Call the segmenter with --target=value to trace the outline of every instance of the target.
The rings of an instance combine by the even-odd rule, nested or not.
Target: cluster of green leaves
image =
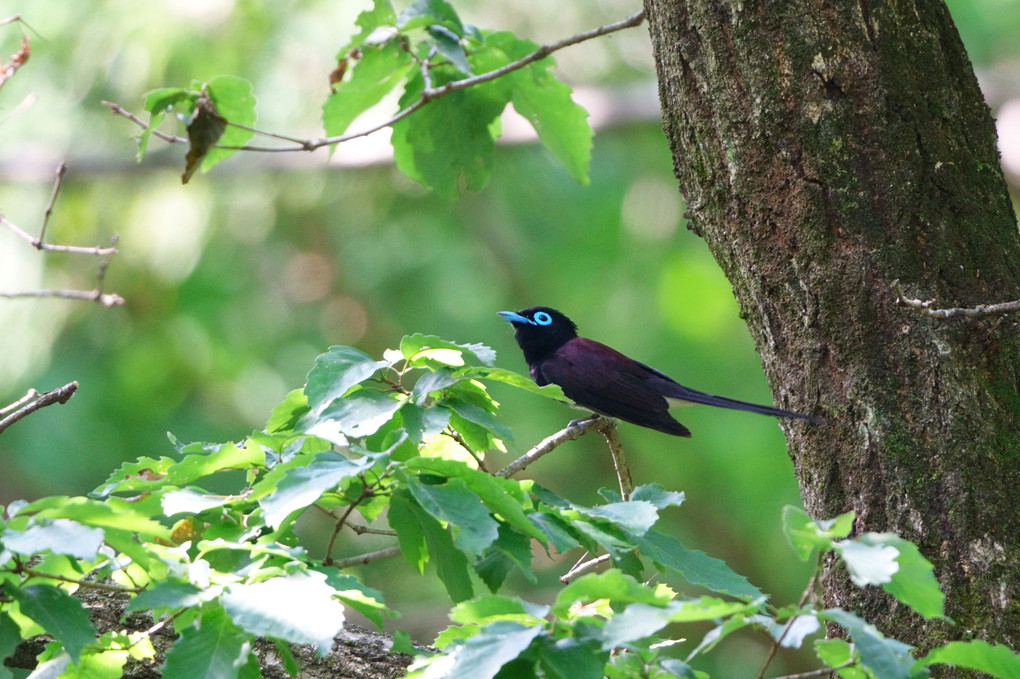
[[[380,592],[365,585],[332,556],[335,538],[359,532],[354,515],[392,538],[407,561],[422,574],[430,564],[454,603],[451,626],[436,639],[440,654],[420,654],[399,634],[396,647],[421,655],[412,676],[435,678],[543,677],[576,679],[707,676],[694,669],[697,659],[742,627],[762,630],[783,646],[796,647],[830,621],[845,629],[850,638],[815,641],[818,659],[844,677],[889,679],[927,676],[931,663],[949,663],[982,670],[998,677],[1018,676],[1020,660],[1007,649],[974,642],[947,645],[916,661],[909,646],[885,637],[860,617],[839,608],[818,609],[807,595],[798,605],[778,606],[724,563],[685,546],[656,527],[662,511],[681,505],[684,495],[653,484],[636,487],[627,499],[603,489],[604,504],[577,505],[532,481],[515,481],[483,470],[483,456],[511,437],[486,386],[496,381],[562,400],[557,388],[538,388],[526,377],[495,367],[492,349],[416,334],[377,359],[351,347],[335,347],[318,357],[304,388],[291,393],[274,409],[266,428],[238,444],[175,443],[177,456],[139,459],[118,469],[89,497],[54,497],[8,505],[0,528],[0,658],[8,657],[23,639],[45,633],[53,639],[38,657],[37,676],[116,678],[129,660],[150,661],[156,655],[147,632],[97,632],[74,589],[98,586],[131,597],[125,613],[149,612],[155,620],[172,623],[179,636],[165,655],[165,676],[258,677],[259,669],[252,648],[257,637],[272,639],[293,676],[299,669],[288,643],[307,644],[326,654],[351,608],[379,625],[393,615]],[[912,545],[890,534],[865,534],[849,540],[851,515],[820,523],[793,509],[786,514],[786,531],[801,558],[832,553],[842,559],[857,585],[878,585],[925,617],[943,617],[943,599],[929,565]],[[553,554],[575,549],[608,553],[609,569],[572,578],[550,606],[498,594],[507,575],[515,570],[532,579],[532,545]],[[324,556],[309,555],[294,533],[295,521],[309,510],[324,513],[334,520],[334,535]],[[662,651],[679,642],[663,633],[667,625],[709,621],[716,624],[681,660]],[[642,584],[650,572],[679,577],[711,593],[695,597],[678,596],[672,586]],[[235,493],[210,493],[210,484],[233,483]],[[0,665],[0,678],[14,676]]]
[[[329,140],[340,139],[355,120],[398,87],[403,87],[398,106],[402,114],[394,115],[391,138],[396,164],[403,173],[443,196],[455,199],[461,184],[476,191],[489,181],[495,140],[501,133],[500,116],[509,104],[533,126],[542,142],[579,182],[587,183],[593,133],[584,110],[572,100],[570,88],[551,73],[555,62],[548,55],[490,80],[485,76],[535,53],[539,46],[508,31],[483,30],[463,22],[447,0],[419,0],[398,14],[389,0],[375,0],[372,9],[362,12],[356,23],[360,30],[338,54],[338,67],[332,75],[332,93],[323,105],[322,120]],[[190,142],[184,181],[200,166],[205,172],[250,140],[255,119],[255,101],[250,83],[233,76],[221,76],[203,84],[194,82],[191,88],[164,88],[147,93],[143,102],[152,126],[140,136],[139,157],[143,156],[150,132],[172,107],[183,109]]]

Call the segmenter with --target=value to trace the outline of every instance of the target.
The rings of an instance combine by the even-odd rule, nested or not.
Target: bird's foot
[[[573,420],[568,424],[568,428],[578,427],[585,431],[589,426],[602,419],[600,415],[594,414],[586,418],[581,418]]]

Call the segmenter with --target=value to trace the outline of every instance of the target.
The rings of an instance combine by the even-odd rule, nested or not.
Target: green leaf
[[[821,639],[814,642],[814,647],[817,657],[824,663],[830,667],[836,667],[848,663],[853,656],[853,649],[849,643],[842,639]]]
[[[999,679],[1020,679],[1020,656],[1007,646],[990,644],[982,640],[955,641],[934,649],[918,662],[914,667],[936,664],[944,664],[985,673]]]
[[[412,477],[408,483],[409,490],[420,506],[441,521],[448,523],[457,547],[478,556],[495,541],[498,535],[498,524],[479,501],[479,497],[468,489],[462,478],[450,478],[440,485],[424,484]]]
[[[543,617],[548,613],[549,607],[531,603],[515,597],[510,597],[490,595],[484,595],[475,599],[457,604],[450,614],[451,621],[464,625],[474,624],[482,625],[499,620],[508,620],[524,624],[541,624]]]
[[[433,371],[425,373],[418,379],[413,388],[411,397],[415,404],[422,405],[429,394],[445,389],[464,378],[455,375],[453,369],[449,367],[444,366]]]
[[[834,543],[837,552],[847,566],[851,580],[859,587],[867,585],[881,585],[890,582],[894,573],[898,570],[899,566],[896,561],[899,551],[895,548],[887,545],[875,544],[869,544],[856,540],[843,540]]]
[[[668,602],[665,606],[638,602],[629,604],[623,611],[613,616],[606,624],[604,630],[606,636],[602,644],[603,650],[610,650],[618,646],[650,636],[670,623],[677,622],[694,622],[712,620],[734,616],[742,616],[755,612],[757,605],[725,600],[707,596],[697,599],[681,600]]]
[[[455,603],[473,597],[473,589],[468,570],[468,562],[464,552],[457,548],[448,531],[444,529],[436,519],[419,505],[409,491],[399,489],[393,493],[390,504],[389,517],[391,527],[397,532],[401,550],[412,564],[421,568],[424,561],[430,560],[436,567],[437,574]],[[423,536],[427,549],[427,557],[422,549],[419,536]]]
[[[12,599],[18,602],[21,613],[41,626],[46,632],[61,642],[73,661],[77,663],[84,648],[95,641],[96,631],[80,601],[61,589],[47,585],[32,585],[21,588],[8,585],[3,586],[3,591]]]
[[[377,104],[403,79],[414,64],[411,55],[396,41],[391,41],[377,47],[369,45],[362,48],[360,59],[349,69],[350,77],[334,86],[334,90],[324,103],[322,117],[327,136],[338,136],[343,134],[358,116]]]
[[[680,506],[686,498],[684,492],[669,491],[665,490],[660,484],[654,483],[639,486],[633,490],[630,496],[630,501],[641,501],[650,502],[659,510],[672,506]]]
[[[509,370],[491,367],[487,368],[475,367],[468,367],[458,370],[458,374],[471,376],[481,380],[498,382],[510,385],[539,395],[566,403],[573,403],[563,393],[559,386],[551,384],[540,387],[530,378]]]
[[[548,541],[561,553],[578,546],[579,542],[571,531],[570,524],[563,520],[559,515],[542,512],[534,512],[528,515],[531,520],[539,529]]]
[[[432,24],[426,30],[432,39],[432,43],[440,54],[448,59],[463,75],[468,76],[472,75],[470,66],[458,35],[448,28],[440,24]]]
[[[389,422],[405,402],[380,391],[364,389],[355,392],[344,398],[335,400],[316,417],[306,417],[298,424],[301,430],[337,443],[336,433],[358,438],[370,436]]]
[[[233,679],[239,676],[241,669],[247,662],[252,646],[250,635],[234,625],[225,611],[220,606],[209,606],[192,624],[176,631],[181,635],[166,654],[166,661],[162,669],[162,677],[187,677],[191,679]]]
[[[837,623],[848,631],[860,655],[861,663],[873,672],[877,679],[908,679],[915,675],[910,671],[915,661],[910,654],[912,647],[896,640],[884,637],[875,627],[854,614],[838,608],[831,608],[824,611],[824,617]]]
[[[426,335],[419,332],[402,338],[400,345],[400,350],[405,359],[412,362],[417,361],[424,357],[445,357],[438,361],[443,364],[458,366],[464,365],[463,356],[476,360],[486,366],[491,366],[496,358],[495,351],[486,345],[479,343],[460,344],[446,340],[434,335]],[[453,354],[460,354],[462,358],[448,358]],[[437,351],[445,349],[450,350],[447,354],[442,354]]]
[[[512,441],[512,430],[497,419],[494,414],[457,395],[453,395],[442,399],[439,404],[450,409],[465,420],[482,427],[502,439],[508,441]]]
[[[614,524],[635,539],[645,534],[655,523],[658,519],[658,514],[654,504],[638,500],[636,501],[616,502],[591,508],[587,507],[575,506],[576,510],[587,517],[604,519]]]
[[[816,521],[807,515],[805,511],[799,508],[791,506],[785,506],[783,512],[783,527],[786,535],[798,556],[802,561],[807,559],[815,548],[824,553],[832,548],[833,541],[847,537],[851,532],[854,516],[853,512],[845,513],[833,519],[821,521]]]
[[[396,21],[397,27],[404,31],[409,31],[416,28],[423,27],[433,24],[441,24],[454,31],[456,35],[461,36],[464,31],[459,17],[453,6],[444,0],[416,0],[410,7],[402,11]]]
[[[530,539],[526,536],[507,524],[499,523],[499,536],[496,540],[475,564],[475,571],[492,592],[498,591],[509,572],[516,566],[521,569],[522,573],[533,583],[537,583],[537,579],[532,572],[530,567],[532,556]]]
[[[90,561],[95,559],[104,539],[103,531],[97,528],[90,528],[70,519],[59,519],[49,520],[43,519],[33,523],[23,531],[18,531],[9,529],[0,533],[3,545],[11,551],[24,555],[29,555],[39,552],[48,551],[58,554],[67,554],[79,559]]]
[[[302,644],[309,644],[315,647],[319,655],[326,655],[332,648],[334,636],[342,629],[344,621],[343,606],[333,598],[334,589],[326,583],[326,574],[312,571],[295,573],[251,584],[235,584],[228,587],[220,602],[235,623],[251,634]]]
[[[276,488],[270,493],[258,501],[264,511],[266,523],[274,528],[279,528],[291,513],[310,506],[326,491],[338,485],[345,479],[356,476],[372,466],[375,462],[370,458],[363,458],[352,460],[336,452],[329,451],[315,455],[311,461],[304,465],[276,470],[264,480]]]
[[[440,97],[392,126],[391,142],[397,167],[406,175],[447,199],[456,199],[462,178],[468,190],[480,190],[488,183],[495,144],[490,126],[506,107],[508,96],[503,87],[487,82]],[[402,109],[419,100],[424,89],[420,75],[411,75],[399,104]],[[454,79],[457,71],[451,67],[441,66],[432,70],[433,86],[440,86]]]
[[[309,407],[316,413],[320,413],[328,405],[345,394],[350,388],[365,381],[374,375],[376,371],[389,365],[386,361],[377,361],[358,349],[345,346],[333,346],[315,359],[315,365],[309,373],[304,391],[307,397]]]
[[[545,535],[524,512],[525,496],[518,482],[493,476],[475,469],[460,461],[437,458],[420,457],[407,461],[408,468],[462,479],[468,488],[479,497],[486,507],[518,530],[544,543]]]
[[[898,568],[893,574],[890,581],[882,584],[883,589],[900,601],[910,607],[925,618],[945,618],[944,610],[945,598],[934,575],[932,564],[922,556],[914,544],[891,533],[866,533],[857,539],[867,544],[895,548],[898,553],[896,560]]]
[[[643,585],[633,577],[624,574],[618,570],[614,569],[601,573],[584,575],[572,582],[561,590],[552,609],[553,615],[564,619],[574,602],[589,603],[602,598],[618,603],[638,602],[656,605],[664,605],[669,602],[671,596],[655,591]]]
[[[652,530],[637,541],[640,552],[658,564],[676,570],[690,583],[703,586],[712,591],[752,600],[756,600],[764,596],[759,589],[755,587],[744,577],[734,572],[722,561],[709,556],[700,551],[686,548],[674,537]]]
[[[22,642],[22,637],[18,625],[5,610],[0,610],[0,677],[4,677],[5,668],[2,661],[12,655],[17,647]],[[8,673],[7,677],[13,676]]]
[[[446,653],[430,666],[421,676],[430,679],[493,679],[504,665],[514,660],[530,646],[532,642],[542,631],[542,626],[524,626],[514,622],[500,621],[486,626],[478,633]]]
[[[335,590],[334,596],[346,605],[356,610],[374,623],[381,631],[384,623],[384,615],[392,618],[396,615],[387,609],[383,601],[383,594],[375,589],[365,585],[353,575],[341,574],[337,569],[329,567],[316,567],[315,570],[325,574],[327,578],[326,583]]]
[[[40,519],[68,518],[83,524],[107,529],[112,528],[133,531],[146,538],[170,540],[170,530],[161,524],[132,510],[128,503],[114,498],[101,502],[81,497],[51,496],[32,503],[22,508],[21,513],[37,512],[36,516]]]
[[[417,443],[430,440],[441,433],[449,425],[451,412],[447,409],[440,407],[421,407],[413,403],[405,403],[399,412],[402,427],[407,433],[413,443]]]
[[[425,535],[417,516],[414,506],[414,502],[409,492],[402,488],[394,492],[390,500],[387,518],[391,529],[396,532],[401,552],[407,561],[420,573],[424,573],[425,566],[429,559]]]
[[[570,637],[554,640],[549,636],[544,635],[539,637],[538,654],[539,662],[547,679],[601,679],[604,675],[603,669],[609,653],[599,653],[591,645],[582,643],[575,638]]]
[[[361,12],[355,22],[361,29],[341,51],[338,55],[338,59],[345,58],[351,49],[360,46],[377,28],[396,25],[396,14],[391,2],[387,0],[374,0],[372,9]]]
[[[288,393],[284,400],[277,404],[273,409],[266,425],[265,431],[269,433],[286,432],[292,432],[299,419],[309,411],[307,398],[303,390],[297,389]]]
[[[168,580],[158,583],[151,589],[140,593],[130,600],[125,610],[128,613],[137,611],[161,608],[186,608],[199,606],[203,601],[211,597],[211,593],[205,592],[189,582],[174,580]]]
[[[187,104],[189,110],[193,109],[198,94],[182,88],[163,88],[147,92],[144,96],[143,101],[144,109],[150,113],[149,126],[140,133],[138,140],[137,160],[141,160],[144,156],[149,138],[152,132],[163,120],[167,111],[176,104],[183,102]]]

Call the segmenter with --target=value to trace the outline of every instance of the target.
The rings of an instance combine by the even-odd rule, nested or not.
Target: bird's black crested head
[[[498,314],[512,324],[515,329],[515,337],[524,354],[529,365],[547,357],[569,341],[577,336],[577,326],[566,316],[552,308],[537,306],[517,312],[502,311]]]

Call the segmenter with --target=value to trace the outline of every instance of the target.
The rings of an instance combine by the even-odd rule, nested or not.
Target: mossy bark
[[[861,592],[833,572],[826,582],[828,603],[854,609],[895,637],[925,648],[949,637],[973,636],[1020,648],[1020,330],[1017,316],[940,320],[918,316],[899,306],[889,284],[898,278],[909,296],[938,299],[938,306],[971,306],[1020,298],[1020,236],[999,164],[993,122],[948,11],[942,2],[645,0],[658,70],[664,125],[693,230],[703,236],[729,278],[760,352],[778,405],[832,418],[831,425],[785,424],[805,504],[819,518],[854,509],[859,531],[895,531],[915,542],[934,564],[956,626],[926,623],[876,592]]]

